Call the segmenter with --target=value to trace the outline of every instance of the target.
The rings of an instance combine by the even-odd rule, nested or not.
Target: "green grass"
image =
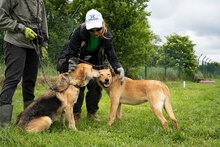
[[[202,84],[186,81],[186,89],[183,89],[183,82],[166,82],[166,83],[170,89],[171,97],[171,101],[174,113],[178,121],[180,130],[175,130],[170,119],[168,117],[164,111],[164,114],[168,121],[170,129],[169,131],[165,131],[159,121],[152,112],[148,103],[135,106],[123,105],[122,110],[122,120],[119,122],[115,122],[111,127],[107,126],[108,116],[110,108],[110,100],[105,92],[103,92],[103,96],[99,104],[100,108],[97,114],[102,121],[100,123],[86,118],[86,109],[85,104],[83,105],[82,120],[76,124],[78,131],[71,130],[61,125],[59,121],[53,123],[49,130],[46,131],[39,134],[32,133],[28,133],[13,126],[13,127],[8,130],[0,130],[0,146],[22,146],[26,147],[33,146],[46,146],[50,147],[71,146],[126,146],[176,146],[220,146],[220,80],[216,80],[217,84]],[[14,109],[13,114],[12,123],[14,126],[17,115],[21,112],[23,107],[21,90],[20,85],[14,95],[13,101]],[[38,83],[35,92],[36,97],[40,96],[43,92],[47,90],[47,86],[44,86]]]

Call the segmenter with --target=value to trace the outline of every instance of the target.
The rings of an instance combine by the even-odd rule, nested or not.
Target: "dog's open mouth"
[[[100,81],[101,84],[104,88],[108,88],[110,86],[109,82],[102,83],[104,82]]]

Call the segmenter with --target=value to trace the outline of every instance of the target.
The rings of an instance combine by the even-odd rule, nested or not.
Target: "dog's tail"
[[[174,115],[171,104],[170,99],[169,89],[168,89],[166,85],[166,90],[163,90],[165,95],[166,95],[164,105],[166,111],[171,120],[172,120],[174,125],[177,130],[178,128],[178,126],[177,121]]]

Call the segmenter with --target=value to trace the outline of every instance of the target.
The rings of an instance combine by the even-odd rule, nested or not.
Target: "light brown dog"
[[[99,77],[99,72],[93,69],[91,65],[82,63],[80,63],[73,72],[69,73],[60,74],[57,81],[55,85],[53,86],[54,90],[49,90],[37,99],[31,104],[18,116],[16,124],[17,125],[30,132],[36,132],[38,133],[49,128],[52,123],[56,120],[60,118],[61,123],[65,126],[65,119],[64,114],[66,113],[69,124],[69,128],[76,130],[74,118],[73,113],[73,105],[77,100],[79,93],[79,88],[87,85],[89,81],[95,77]]]
[[[121,80],[119,79],[119,75],[116,74],[109,69],[104,69],[99,71],[100,73],[100,77],[96,79],[98,80],[97,81],[101,87],[105,89],[109,96],[111,100],[111,105],[109,118],[108,125],[110,125],[114,122],[114,118],[116,114],[116,119],[118,122],[121,118],[121,105],[124,104],[135,105],[143,103],[149,101],[150,106],[152,110],[156,116],[161,122],[165,129],[168,129],[168,123],[164,116],[163,115],[162,110],[164,107],[168,115],[173,122],[176,129],[178,129],[177,121],[172,110],[171,104],[170,101],[170,96],[168,87],[166,85],[159,81],[151,80],[133,80],[129,78],[125,77],[124,79],[124,83],[125,84],[121,85]]]

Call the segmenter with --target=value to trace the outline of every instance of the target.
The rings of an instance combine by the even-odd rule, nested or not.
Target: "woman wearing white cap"
[[[86,19],[85,23],[79,25],[73,32],[70,37],[70,39],[64,46],[62,50],[58,56],[58,63],[57,68],[60,73],[74,70],[78,62],[75,58],[79,58],[88,62],[95,65],[103,65],[106,56],[109,62],[115,71],[120,74],[121,83],[123,84],[124,78],[124,72],[123,68],[118,59],[115,53],[113,46],[113,37],[111,33],[107,28],[103,19],[101,13],[94,9],[92,9],[86,13]],[[101,98],[101,88],[95,80],[91,80],[87,86],[88,91],[86,97],[87,117],[95,119],[97,121],[101,121],[97,118],[96,113],[98,109],[98,104]],[[84,93],[85,87],[80,89],[80,93],[77,102],[74,106],[74,117],[77,122],[81,117],[81,108],[83,103],[84,97]],[[66,61],[70,61],[67,66]]]

